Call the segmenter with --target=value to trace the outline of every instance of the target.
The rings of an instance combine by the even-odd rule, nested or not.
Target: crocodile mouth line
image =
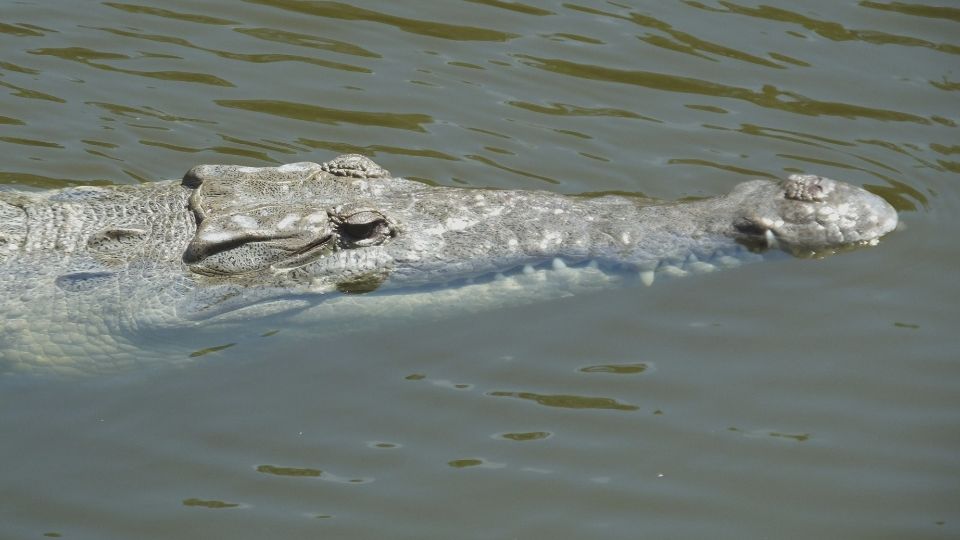
[[[276,263],[271,264],[271,269],[278,271],[283,271],[290,270],[301,267],[322,258],[336,250],[336,238],[334,234],[328,233],[302,246],[291,252],[291,255]]]
[[[391,294],[401,294],[412,289],[425,289],[430,290],[487,284],[505,280],[514,280],[523,285],[535,285],[540,281],[557,278],[574,280],[592,274],[598,277],[602,275],[609,280],[638,281],[646,286],[651,286],[656,279],[683,277],[689,275],[710,273],[717,270],[728,269],[766,259],[764,255],[739,244],[707,253],[691,253],[684,257],[671,257],[645,264],[623,263],[611,263],[593,258],[573,260],[556,257],[518,265],[499,271],[484,272],[474,276],[454,278],[443,282],[402,285],[384,292]]]
[[[337,248],[337,240],[335,234],[327,233],[313,240],[295,248],[285,248],[274,245],[276,249],[282,249],[288,253],[277,261],[263,266],[240,269],[228,269],[202,264],[208,256],[197,256],[188,249],[183,258],[194,274],[210,277],[219,277],[253,276],[261,274],[265,271],[282,272],[291,271],[320,259],[334,252]],[[269,244],[277,238],[265,238],[261,240],[249,241],[245,244],[260,243]],[[216,255],[228,250],[222,249],[212,253]]]

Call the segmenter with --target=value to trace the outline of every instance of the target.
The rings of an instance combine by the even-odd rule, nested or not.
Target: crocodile
[[[627,194],[564,195],[545,191],[447,187],[396,177],[368,158],[351,153],[321,164],[305,162],[269,167],[198,165],[179,180],[104,187],[82,186],[42,192],[0,191],[0,371],[45,370],[64,372],[97,372],[145,362],[185,360],[210,343],[204,333],[212,328],[226,336],[256,328],[303,328],[307,330],[364,327],[370,319],[431,315],[553,296],[632,281],[649,285],[656,279],[736,266],[769,250],[807,257],[874,243],[897,226],[898,214],[885,200],[859,187],[820,176],[796,174],[782,180],[753,180],[738,184],[727,195],[667,203]]]

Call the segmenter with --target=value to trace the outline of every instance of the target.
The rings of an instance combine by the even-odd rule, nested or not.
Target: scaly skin
[[[526,301],[614,283],[632,274],[648,285],[660,274],[676,275],[733,265],[773,246],[796,255],[826,253],[856,245],[872,244],[897,225],[897,213],[886,201],[859,188],[821,177],[795,175],[781,182],[759,180],[742,183],[726,196],[689,202],[664,203],[626,196],[566,196],[540,191],[494,190],[436,187],[395,177],[363,156],[347,155],[323,164],[299,163],[273,168],[198,165],[179,182],[158,182],[147,186],[81,187],[43,193],[0,192],[0,368],[94,372],[150,360],[185,361],[188,352],[209,345],[206,331],[255,327],[255,321],[278,321],[311,329],[353,324],[371,317],[391,318],[420,308],[439,313],[468,301],[482,309],[503,302]],[[400,294],[356,294],[392,289]]]

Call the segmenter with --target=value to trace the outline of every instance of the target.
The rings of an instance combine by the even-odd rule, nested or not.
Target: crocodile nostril
[[[739,232],[747,235],[756,236],[762,236],[767,232],[767,228],[766,228],[751,220],[746,218],[740,218],[734,224],[734,228]]]

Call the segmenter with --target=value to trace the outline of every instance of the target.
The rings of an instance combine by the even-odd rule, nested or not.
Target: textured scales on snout
[[[439,187],[396,177],[366,157],[348,154],[322,164],[298,163],[262,168],[221,165],[194,166],[182,179],[140,186],[80,187],[40,193],[0,191],[0,369],[49,367],[61,371],[101,371],[149,359],[179,361],[204,342],[207,329],[244,328],[259,320],[282,321],[314,331],[338,322],[471,306],[494,307],[500,303],[535,300],[636,279],[649,286],[659,276],[677,276],[739,265],[772,248],[803,257],[873,244],[897,226],[897,212],[881,198],[858,187],[819,176],[793,175],[783,181],[757,180],[740,183],[728,195],[695,201],[665,202],[626,196],[568,196],[548,192]]]

